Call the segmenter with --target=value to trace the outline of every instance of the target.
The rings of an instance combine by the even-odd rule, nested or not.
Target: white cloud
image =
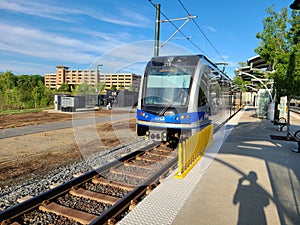
[[[143,15],[144,14],[137,13],[136,11],[130,10],[126,8],[122,8],[124,9],[121,9],[122,14],[128,19],[131,19],[129,20],[134,21],[135,26],[144,27],[154,26],[153,25],[153,20],[151,20]]]
[[[150,23],[148,19],[147,21],[145,17],[142,18],[147,22],[145,22],[143,23],[135,19],[130,21],[130,20],[127,19],[129,18],[113,17],[110,15],[106,15],[102,13],[103,14],[95,15],[89,14],[89,16],[91,16],[96,19],[106,22],[115,24],[124,26],[137,27],[148,27]],[[140,16],[141,18],[141,15]]]
[[[19,53],[36,57],[66,61],[81,63],[90,63],[95,59],[95,55],[108,51],[108,50],[116,47],[116,44],[109,41],[107,41],[99,46],[99,42],[95,43],[87,42],[86,41],[73,38],[65,37],[60,35],[42,31],[37,29],[31,28],[19,27],[19,26],[2,23],[0,23],[0,33],[5,34],[0,36],[0,50],[2,50]]]
[[[53,5],[53,2],[50,1],[47,5],[39,2],[29,1],[7,0],[0,0],[0,9],[14,12],[19,13],[47,18],[55,20],[66,21],[70,22],[77,20],[76,15],[82,15],[86,16],[102,21],[119,25],[134,27],[147,27],[153,22],[143,15],[135,12],[131,10],[122,9],[120,13],[116,13],[117,16],[113,16],[112,14],[102,11],[86,8],[82,8],[79,10],[75,9],[70,6],[66,7]]]
[[[217,32],[218,31],[214,28],[208,25],[207,28],[209,30],[213,32]]]
[[[1,60],[0,58],[0,71],[2,72],[11,71],[15,74],[26,74],[28,75],[33,74],[37,74],[44,75],[45,71],[50,72],[51,72],[55,71],[55,67],[43,64],[26,62],[18,61],[12,60],[14,61],[5,60]]]
[[[0,1],[0,9],[14,12],[19,13],[31,15],[57,20],[66,21],[71,21],[69,20],[71,19],[66,17],[71,14],[77,14],[81,12],[79,10],[75,10],[68,8],[55,6],[47,4],[43,4],[38,2],[26,1],[5,0],[1,0],[3,1]]]
[[[86,35],[90,35],[95,37],[100,38],[108,42],[114,43],[116,45],[121,45],[125,42],[129,40],[133,37],[130,33],[121,32],[111,33],[99,32],[94,30],[81,29],[81,30],[75,31],[79,33],[83,33]]]
[[[98,64],[102,64],[103,66],[101,69],[102,72],[126,72],[124,71],[134,72],[138,74],[142,74],[146,62],[150,60],[153,55],[154,51],[154,41],[150,40],[151,41],[140,41],[122,45],[106,53],[100,57],[90,65],[90,68],[96,68]],[[160,50],[160,56],[167,55],[176,55],[193,54],[192,52],[185,48],[181,46],[174,44],[170,42],[170,43],[161,49]]]

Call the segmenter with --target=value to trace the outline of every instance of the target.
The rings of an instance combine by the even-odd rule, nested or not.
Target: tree
[[[34,87],[32,91],[32,96],[34,100],[34,104],[35,108],[36,108],[41,105],[41,100],[44,96],[44,86],[42,82],[40,81],[39,81],[37,86]]]
[[[69,84],[67,83],[61,83],[61,85],[58,90],[59,92],[64,93],[71,92],[71,88]]]
[[[256,37],[262,40],[259,45],[255,50],[262,58],[266,59],[269,64],[272,64],[275,71],[272,75],[274,80],[274,86],[276,90],[277,97],[287,96],[288,100],[288,122],[287,136],[289,136],[290,130],[290,115],[289,106],[292,96],[299,96],[300,94],[300,52],[300,11],[292,11],[291,18],[289,18],[287,9],[283,8],[281,12],[275,13],[273,5],[265,11],[270,15],[263,20],[264,29],[261,33],[257,33]]]
[[[79,84],[78,85],[76,89],[76,95],[80,95],[85,96],[90,94],[95,93],[95,88],[91,85],[86,82]]]
[[[124,85],[122,83],[119,85],[119,89],[117,90],[121,90],[120,91],[124,89]]]
[[[117,88],[113,83],[110,89],[111,90],[117,90]]]
[[[130,91],[134,91],[133,85],[131,83],[128,89]]]
[[[42,106],[48,106],[51,102],[53,97],[51,91],[44,87],[43,77],[39,75],[21,75],[15,76],[12,72],[8,71],[4,73],[0,72],[0,109],[1,111],[13,109],[21,109],[37,107]]]
[[[235,75],[233,79],[233,84],[238,86],[242,91],[242,92],[246,92],[247,88],[246,87],[247,84],[251,84],[250,83],[249,81],[244,81],[240,75],[239,76],[239,72],[240,71],[236,70],[234,71]],[[243,67],[247,66],[247,63],[245,62],[240,62],[238,63],[239,67]]]
[[[97,84],[96,88],[98,92],[99,95],[105,88],[106,86],[106,83],[105,82],[101,82]]]

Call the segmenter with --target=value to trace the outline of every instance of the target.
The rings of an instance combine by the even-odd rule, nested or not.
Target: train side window
[[[199,92],[198,103],[198,107],[205,106],[207,102],[207,100],[205,94],[201,88],[199,88]]]

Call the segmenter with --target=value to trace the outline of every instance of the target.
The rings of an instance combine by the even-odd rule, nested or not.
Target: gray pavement
[[[90,112],[85,118],[85,113],[83,112],[75,113],[71,114],[73,115],[73,119],[71,120],[61,122],[57,122],[42,124],[23,127],[12,128],[6,129],[0,129],[0,139],[18,136],[31,134],[50,131],[53,130],[63,129],[75,127],[84,126],[100,123],[112,121],[124,120],[130,118],[128,117],[132,118],[136,115],[134,113],[130,113],[130,111],[122,113],[117,113],[117,111],[112,111],[112,114],[107,116],[99,117],[91,117]]]
[[[271,139],[269,135],[285,135],[285,133],[277,131],[277,127],[272,124],[269,120],[256,118],[254,108],[248,107],[228,122],[224,128],[214,135],[215,144],[184,179],[176,179],[171,175],[118,224],[172,224],[179,225],[184,224],[227,225],[236,224],[240,225],[251,224],[263,224],[274,225],[278,224],[289,225],[300,225],[300,153],[295,153],[290,150],[297,148],[298,143]],[[300,115],[293,114],[291,119],[293,131],[300,129]]]

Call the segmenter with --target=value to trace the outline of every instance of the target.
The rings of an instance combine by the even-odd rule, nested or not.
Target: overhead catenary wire
[[[225,62],[225,60],[214,45],[209,39],[207,36],[195,20],[192,17],[192,20],[193,22],[200,31],[205,38],[216,52],[223,61]],[[188,15],[192,15],[190,13],[184,5],[181,0],[178,0],[178,1],[183,8],[186,12]]]
[[[205,52],[197,45],[191,40],[189,36],[185,35],[173,22],[161,11],[163,10],[160,10],[160,14],[164,17],[165,17],[166,21],[167,19],[169,23],[170,22],[173,27],[184,37],[195,47],[200,51],[206,55],[208,56],[209,55]],[[148,0],[151,5],[155,8],[156,8],[155,4],[151,1],[153,0]]]

